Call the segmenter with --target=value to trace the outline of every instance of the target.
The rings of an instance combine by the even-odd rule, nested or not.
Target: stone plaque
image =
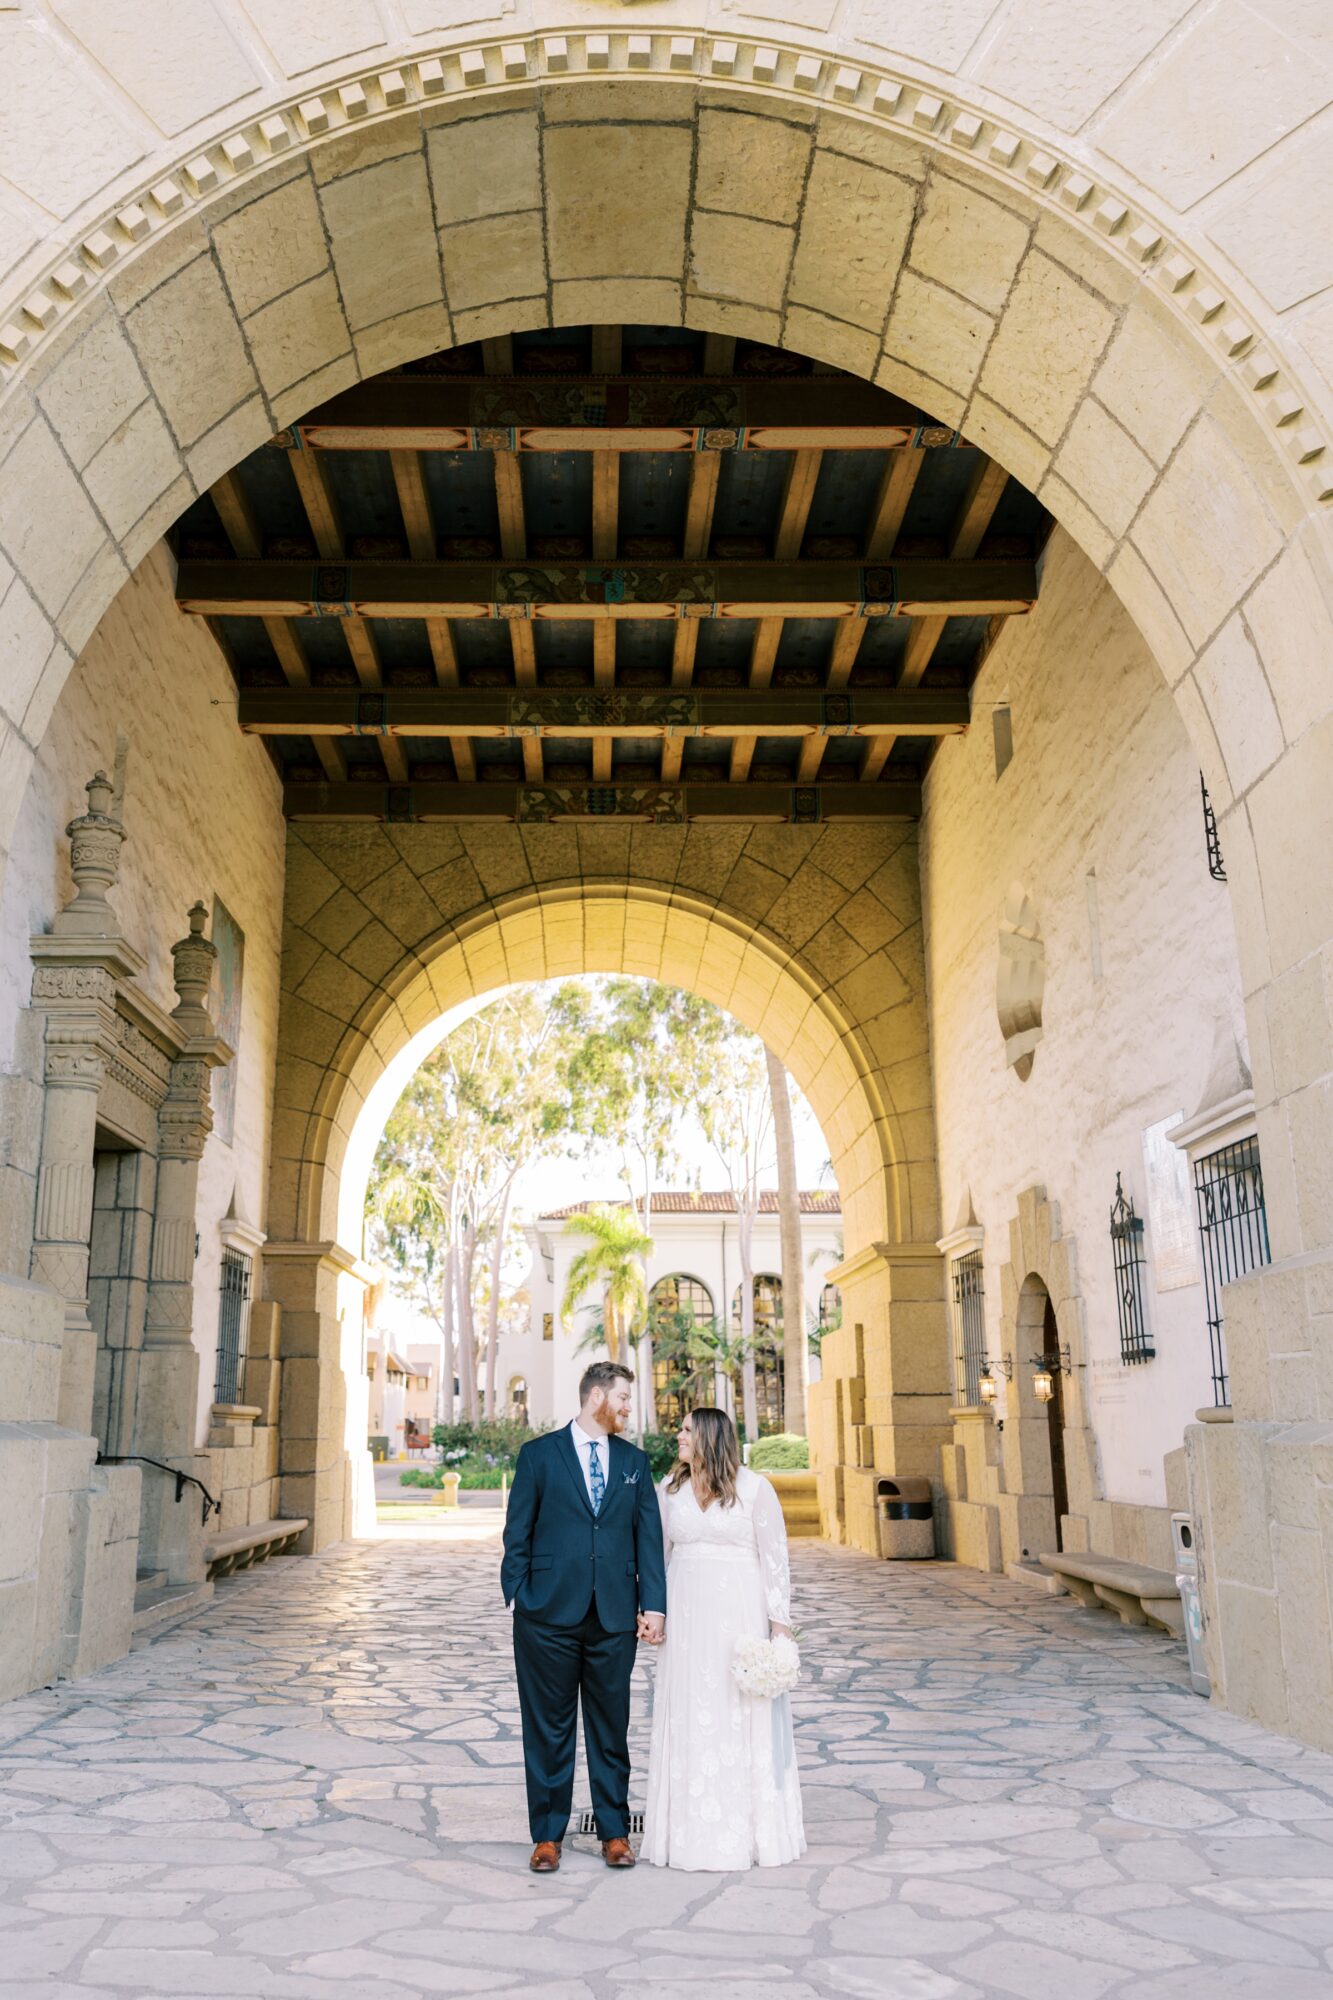
[[[1143,1130],[1142,1140],[1147,1196],[1148,1239],[1156,1290],[1165,1291],[1200,1283],[1196,1213],[1188,1160],[1184,1152],[1171,1143],[1169,1132],[1182,1121],[1183,1113],[1177,1113]]]

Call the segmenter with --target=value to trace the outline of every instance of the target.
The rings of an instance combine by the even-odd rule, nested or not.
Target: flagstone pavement
[[[574,1842],[558,1877],[528,1875],[517,1716],[492,1526],[446,1537],[408,1529],[307,1560],[288,1558],[222,1584],[206,1611],[96,1675],[0,1707],[0,2000],[237,1996],[242,2000],[415,2000],[415,1996],[489,1994],[496,2000],[696,2000],[708,1990],[753,2000],[872,1995],[874,2000],[1102,2000],[1329,2000],[1333,1993],[1333,1761],[1214,1710],[1188,1690],[1181,1648],[1023,1586],[942,1565],[887,1564],[816,1544],[793,1549],[807,1678],[796,1700],[810,1848],[801,1865],[738,1876],[606,1872],[591,1841]],[[636,1800],[642,1797],[650,1659],[636,1697]]]

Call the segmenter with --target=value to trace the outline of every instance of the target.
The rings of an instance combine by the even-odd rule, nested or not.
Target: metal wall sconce
[[[1048,1404],[1053,1400],[1055,1392],[1054,1373],[1070,1374],[1072,1370],[1071,1353],[1069,1344],[1064,1344],[1057,1350],[1033,1357],[1029,1363],[1036,1371],[1033,1378],[1033,1394],[1040,1403]]]
[[[979,1372],[978,1391],[982,1403],[989,1407],[995,1403],[998,1392],[998,1376],[1002,1376],[1006,1382],[1012,1380],[1013,1362],[1011,1357],[1002,1357],[993,1363],[985,1359]]]

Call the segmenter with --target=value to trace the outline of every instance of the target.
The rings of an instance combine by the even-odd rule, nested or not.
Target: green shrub
[[[420,1488],[439,1489],[442,1483],[441,1469],[412,1466],[401,1471],[399,1482],[400,1486]]]
[[[751,1450],[749,1461],[751,1469],[758,1471],[793,1471],[809,1469],[809,1446],[807,1438],[793,1434],[781,1433],[758,1439]]]
[[[677,1461],[676,1433],[646,1432],[642,1441],[642,1447],[649,1459],[654,1481],[658,1482],[668,1474]]]

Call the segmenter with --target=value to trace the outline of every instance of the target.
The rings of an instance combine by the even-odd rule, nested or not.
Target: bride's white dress
[[[744,1635],[768,1639],[770,1620],[790,1626],[790,1574],[785,1527],[777,1494],[762,1475],[741,1468],[736,1505],[700,1507],[688,1481],[673,1495],[659,1488],[668,1561],[666,1639],[657,1662],[642,1860],[679,1869],[731,1871],[792,1862],[805,1851],[799,1780],[794,1753],[789,1695],[769,1703],[742,1694],[730,1672],[736,1643]]]

